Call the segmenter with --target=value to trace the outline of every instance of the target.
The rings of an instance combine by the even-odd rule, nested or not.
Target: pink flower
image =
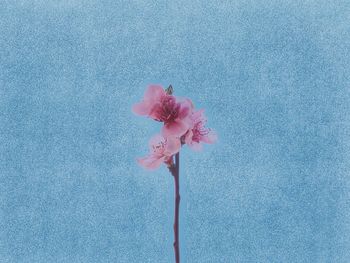
[[[185,143],[192,149],[197,151],[202,149],[202,145],[201,142],[211,144],[217,141],[217,136],[215,132],[214,132],[210,129],[205,127],[207,120],[204,114],[204,110],[198,110],[192,114],[191,118],[193,122],[193,124],[192,128],[188,130],[188,131],[185,135]]]
[[[162,130],[162,135],[166,137],[174,136],[179,137],[186,133],[186,132],[191,126],[191,121],[190,116],[192,112],[193,106],[192,102],[188,99],[179,100],[174,96],[166,93],[162,86],[156,85],[150,85],[146,91],[144,95],[143,101],[140,102],[134,105],[132,109],[135,114],[147,116],[153,119],[164,123]]]
[[[165,138],[159,134],[157,134],[150,139],[149,143],[150,153],[148,156],[138,159],[138,163],[142,166],[147,169],[153,170],[158,168],[163,162],[168,163],[172,161],[171,157],[179,151],[181,147],[181,143],[178,138],[172,137]]]

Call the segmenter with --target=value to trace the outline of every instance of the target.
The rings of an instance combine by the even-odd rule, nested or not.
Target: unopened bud
[[[173,89],[172,85],[169,85],[169,87],[165,89],[165,91],[168,95],[172,95],[173,93]]]

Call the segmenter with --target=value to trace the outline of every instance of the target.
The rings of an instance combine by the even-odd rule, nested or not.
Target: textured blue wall
[[[325,262],[350,263],[350,29],[350,1],[253,1],[149,1],[83,0],[55,1],[51,0],[23,1],[2,0],[0,7],[0,262],[163,262],[173,262],[173,180],[165,167],[153,172],[146,172],[135,163],[135,157],[146,155],[148,138],[161,127],[157,123],[132,115],[130,106],[140,99],[148,83],[173,84],[176,95],[192,97],[197,107],[206,109],[210,126],[218,131],[219,142],[198,154],[184,148],[181,154],[181,246],[183,262],[253,262]]]

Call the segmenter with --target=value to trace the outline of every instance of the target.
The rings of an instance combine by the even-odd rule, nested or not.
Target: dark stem
[[[179,151],[175,156],[175,164],[170,167],[169,168],[169,169],[172,174],[174,178],[175,186],[175,201],[174,230],[174,244],[175,259],[176,263],[180,263],[180,258],[179,237],[179,208],[180,202],[179,181]]]

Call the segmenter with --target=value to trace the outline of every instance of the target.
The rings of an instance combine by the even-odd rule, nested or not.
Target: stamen
[[[163,149],[165,146],[166,142],[162,141],[157,144],[155,145],[152,145],[153,152],[157,152],[159,150]]]

